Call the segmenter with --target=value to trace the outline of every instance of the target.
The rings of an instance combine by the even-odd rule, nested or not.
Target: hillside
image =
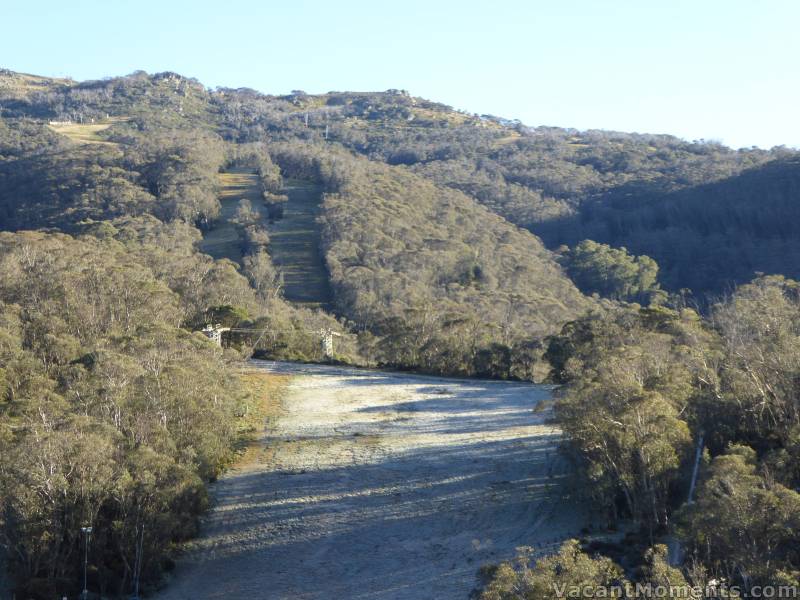
[[[513,226],[456,191],[444,190],[405,170],[370,164],[325,198],[324,233],[329,266],[339,308],[360,326],[386,336],[385,343],[395,347],[395,360],[406,366],[416,364],[433,371],[477,372],[484,375],[505,375],[509,369],[527,359],[515,355],[523,339],[540,339],[550,333],[554,325],[586,310],[591,305],[562,273],[550,254],[534,236]],[[513,349],[509,357],[504,347]]]
[[[292,455],[298,471],[274,468],[227,497],[262,511],[284,511],[292,493],[331,482],[323,460],[334,457],[345,502],[322,520],[339,527],[350,507],[383,510],[399,527],[357,518],[343,545],[380,544],[385,530],[415,546],[421,539],[398,522],[414,515],[409,495],[380,481],[408,477],[411,488],[456,486],[455,507],[506,500],[517,506],[478,523],[482,539],[472,539],[460,520],[480,513],[449,513],[439,494],[421,496],[436,537],[444,521],[462,560],[493,543],[509,549],[527,541],[516,517],[542,519],[528,510],[535,496],[547,499],[552,432],[530,430],[548,416],[533,412],[529,383],[475,383],[477,397],[417,372],[412,389],[376,369],[332,381],[340,400],[312,381],[290,389],[292,410],[274,416],[277,382],[256,384],[241,368],[250,356],[305,362],[332,362],[460,376],[559,382],[553,408],[579,482],[573,492],[591,501],[602,531],[617,530],[620,543],[567,542],[556,557],[527,567],[527,558],[482,571],[491,580],[482,598],[513,597],[526,581],[598,574],[606,581],[683,579],[680,570],[667,571],[666,534],[685,539],[693,579],[800,582],[798,539],[800,324],[799,284],[780,275],[760,277],[718,302],[709,297],[762,271],[799,276],[797,197],[800,192],[800,154],[783,148],[738,150],[665,136],[529,127],[496,117],[467,114],[403,92],[266,95],[247,89],[206,89],[200,82],[169,72],[78,82],[0,71],[0,504],[0,539],[16,596],[39,599],[78,595],[81,550],[90,547],[80,528],[92,523],[90,587],[114,597],[153,590],[173,566],[174,550],[197,533],[198,518],[209,506],[208,487],[254,439],[268,416],[263,457],[273,468]],[[289,536],[222,523],[224,529],[258,544],[324,533],[297,525],[337,498],[311,490],[289,513]],[[417,564],[436,562],[437,587],[447,588],[444,567],[462,582],[479,565],[457,565],[428,539]],[[407,471],[385,468],[393,453],[387,436],[395,425],[399,444],[430,444],[435,465],[427,472],[413,452],[401,454]],[[391,585],[421,584],[417,572],[397,573],[383,562],[374,569]],[[308,553],[272,546],[270,553],[302,574]],[[474,443],[491,473],[509,466],[507,479],[486,478],[467,446]],[[211,323],[227,329],[219,345],[198,331]],[[364,474],[359,457],[378,462],[377,472]],[[391,386],[370,400],[364,385]],[[307,405],[321,410],[317,431]],[[239,585],[243,572],[221,566]],[[287,575],[270,563],[267,578]],[[388,543],[382,556],[403,557]],[[338,410],[346,424],[327,419]]]
[[[4,71],[0,76],[1,139],[13,139],[20,154],[13,170],[0,169],[2,195],[12,194],[18,210],[5,209],[4,223],[11,228],[46,225],[64,229],[64,222],[146,212],[163,219],[182,218],[202,227],[219,216],[214,182],[202,180],[225,166],[231,148],[262,144],[264,155],[273,157],[279,144],[302,144],[316,153],[364,158],[416,174],[442,188],[454,189],[509,221],[540,237],[548,249],[561,252],[587,238],[657,260],[661,286],[672,293],[687,287],[701,300],[749,280],[758,272],[800,276],[793,250],[798,237],[792,226],[800,177],[797,153],[783,148],[733,150],[712,142],[688,142],[669,136],[527,126],[491,115],[473,115],[397,90],[373,93],[337,92],[273,96],[246,89],[207,89],[198,82],[173,73],[132,75],[91,82],[50,79]],[[167,184],[175,193],[167,193],[156,166],[164,153],[157,148],[169,139],[166,146],[179,151],[185,164],[198,165],[189,178]],[[53,173],[59,173],[58,196],[53,195]],[[280,181],[264,186],[280,193]],[[97,173],[85,177],[88,166]],[[92,207],[95,197],[103,207]],[[55,210],[54,221],[45,214]]]
[[[146,214],[165,222],[180,221],[201,229],[204,239],[198,247],[216,257],[233,259],[256,286],[265,278],[288,299],[303,305],[329,305],[357,331],[371,333],[365,350],[369,360],[406,367],[465,374],[530,377],[538,342],[591,305],[575,288],[537,238],[483,208],[474,198],[431,181],[398,164],[381,166],[335,140],[342,127],[371,127],[378,116],[368,113],[375,94],[271,97],[244,90],[207,90],[197,82],[171,73],[152,75],[137,73],[127,77],[83,83],[53,81],[50,87],[5,86],[0,172],[0,225],[7,229],[44,227],[80,232],[83,223]],[[420,126],[438,126],[439,120],[461,128],[476,120],[432,103],[422,102],[415,109]],[[320,207],[310,204],[286,183],[291,177],[319,187],[326,195]],[[289,190],[282,218],[265,219],[265,205]],[[409,99],[403,92],[387,92],[376,97],[399,102]],[[509,140],[516,137],[499,123],[490,128]],[[236,173],[250,173],[246,186],[229,180]],[[330,140],[324,140],[324,123],[330,124]]]
[[[778,221],[792,221],[784,207],[793,206],[799,181],[795,170],[779,166],[794,161],[798,154],[785,148],[732,150],[713,142],[687,142],[670,136],[525,126],[518,122],[489,115],[473,115],[397,90],[374,93],[336,92],[312,96],[299,91],[287,96],[269,96],[247,89],[205,89],[199,82],[169,72],[150,76],[140,72],[125,77],[82,83],[3,72],[0,76],[0,100],[5,120],[29,119],[105,124],[119,118],[132,119],[132,127],[140,131],[155,127],[188,128],[219,136],[227,143],[322,142],[329,148],[344,148],[375,161],[406,168],[442,187],[454,188],[513,223],[541,237],[550,250],[589,239],[654,257],[661,268],[661,282],[669,291],[691,288],[697,295],[714,294],[751,279],[755,272],[799,274],[780,248],[796,239]],[[767,215],[758,214],[759,232],[752,232],[752,219],[741,219],[742,206],[761,206],[764,187],[770,188]],[[700,204],[709,193],[717,197],[712,206],[703,206],[703,222],[714,222],[713,231],[699,227],[687,203]],[[111,140],[116,126],[93,133],[98,141]],[[697,251],[710,247],[699,274],[695,269]],[[736,188],[739,176],[745,177],[746,191]],[[776,173],[785,184],[771,185]],[[735,198],[728,199],[726,190],[736,189]]]
[[[249,92],[226,92],[261,109],[242,121],[240,132],[256,137],[268,131],[272,136],[321,139],[327,127],[329,139],[375,161],[404,166],[439,185],[457,189],[506,219],[539,235],[551,250],[590,239],[655,257],[661,268],[663,286],[673,291],[689,287],[700,297],[729,289],[731,285],[749,281],[756,272],[799,274],[796,263],[778,249],[798,239],[786,233],[786,222],[793,222],[791,206],[796,205],[800,176],[792,167],[799,154],[786,148],[733,150],[712,141],[688,142],[671,136],[528,126],[490,115],[471,115],[395,90],[382,93],[332,93],[316,96],[299,94],[280,98],[256,96]],[[702,253],[702,271],[694,270]],[[715,197],[710,205],[705,204],[708,195]],[[743,219],[743,212],[759,213]],[[709,229],[699,223],[713,223]]]
[[[356,102],[349,105],[341,126],[333,130],[344,145],[375,160],[404,165],[435,183],[462,191],[505,218],[539,235],[551,249],[589,239],[654,257],[662,268],[662,283],[671,291],[689,287],[699,295],[724,291],[732,285],[749,281],[757,271],[800,276],[796,261],[780,250],[798,241],[796,233],[787,231],[787,222],[793,222],[800,186],[800,172],[795,167],[799,154],[784,148],[732,150],[714,142],[688,142],[666,135],[648,135],[601,131],[581,131],[548,127],[531,128],[489,116],[478,117],[455,113],[443,106],[420,115],[421,100],[399,95],[384,95],[373,99],[368,111],[361,110]]]

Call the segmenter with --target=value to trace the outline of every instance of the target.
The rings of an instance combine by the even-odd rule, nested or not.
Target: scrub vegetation
[[[746,591],[769,582],[796,585],[800,575],[799,416],[800,347],[798,153],[784,148],[733,150],[712,142],[688,142],[668,136],[525,126],[496,116],[467,114],[403,92],[266,95],[247,89],[212,89],[174,73],[143,73],[83,83],[1,71],[0,88],[0,539],[17,597],[46,598],[75,593],[81,566],[81,526],[93,526],[90,588],[111,597],[129,594],[138,578],[151,590],[171,567],[176,547],[194,534],[207,504],[207,486],[231,463],[281,393],[276,385],[258,384],[241,370],[250,355],[301,361],[331,361],[453,375],[560,382],[553,410],[586,497],[604,524],[628,532],[624,551],[608,541],[567,542],[552,558],[531,562],[527,554],[488,573],[485,598],[544,598],[551,582],[669,581],[737,585]],[[197,331],[209,323],[228,328],[222,349]],[[684,559],[676,561],[660,544],[676,542]],[[330,332],[333,354],[319,343]]]

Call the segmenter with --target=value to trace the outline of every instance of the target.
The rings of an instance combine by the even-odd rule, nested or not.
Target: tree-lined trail
[[[260,225],[266,227],[270,240],[268,248],[270,256],[282,275],[284,297],[292,303],[313,308],[328,308],[333,301],[328,272],[320,245],[320,225],[317,220],[320,213],[323,191],[321,185],[301,180],[287,179],[284,189],[288,199],[283,208],[282,218],[271,220],[262,196],[258,173],[250,167],[233,167],[218,175],[220,190],[220,213],[217,221],[212,228],[203,232],[203,237],[198,246],[200,250],[216,259],[226,258],[241,264],[243,239],[239,229],[232,221],[242,199],[249,200],[253,209],[261,216]]]
[[[535,404],[550,397],[550,387],[516,383],[459,380],[333,367],[255,361],[259,368],[294,375],[278,415],[272,418],[257,459],[228,473],[214,487],[215,505],[204,522],[200,537],[181,560],[170,585],[158,596],[161,600],[238,599],[464,599],[475,586],[478,567],[512,557],[517,546],[528,545],[550,549],[562,539],[576,535],[585,522],[585,513],[565,497],[565,466],[555,450],[560,433],[547,422],[549,411],[534,411]]]
[[[249,200],[253,209],[259,212],[266,222],[266,209],[263,204],[258,174],[255,170],[247,167],[235,167],[218,174],[218,178],[220,189],[219,199],[220,203],[220,212],[218,220],[211,229],[204,232],[203,237],[198,246],[200,250],[216,259],[226,258],[236,263],[241,263],[242,257],[242,241],[240,233],[235,224],[231,222],[242,199]]]
[[[321,208],[323,190],[321,185],[299,180],[286,180],[284,191],[288,197],[282,218],[269,223],[268,228],[270,239],[269,251],[273,261],[280,271],[284,282],[284,297],[291,302],[311,307],[329,307],[332,297],[328,272],[320,245],[320,226],[317,221]]]

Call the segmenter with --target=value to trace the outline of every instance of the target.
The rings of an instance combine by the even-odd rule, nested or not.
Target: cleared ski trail
[[[238,599],[366,599],[435,600],[465,599],[476,585],[479,566],[512,557],[517,546],[552,548],[565,538],[576,535],[585,522],[585,512],[565,497],[565,464],[555,451],[560,432],[547,422],[548,412],[534,412],[535,404],[550,396],[550,387],[516,383],[458,380],[322,366],[254,361],[260,368],[297,375],[284,399],[281,414],[270,423],[258,461],[227,473],[214,487],[215,506],[204,521],[200,538],[189,547],[170,583],[157,597],[163,600]]]

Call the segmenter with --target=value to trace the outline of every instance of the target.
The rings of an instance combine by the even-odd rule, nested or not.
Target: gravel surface
[[[536,404],[550,396],[550,386],[440,378],[323,366],[253,361],[259,368],[296,375],[284,400],[281,414],[270,423],[258,461],[228,472],[212,489],[216,504],[204,521],[200,538],[189,546],[168,586],[157,597],[162,600],[237,599],[382,599],[435,600],[466,599],[477,584],[478,567],[512,557],[517,546],[532,546],[545,552],[579,531],[586,521],[586,513],[564,496],[565,464],[555,451],[560,432],[547,423],[548,411],[534,412]]]

